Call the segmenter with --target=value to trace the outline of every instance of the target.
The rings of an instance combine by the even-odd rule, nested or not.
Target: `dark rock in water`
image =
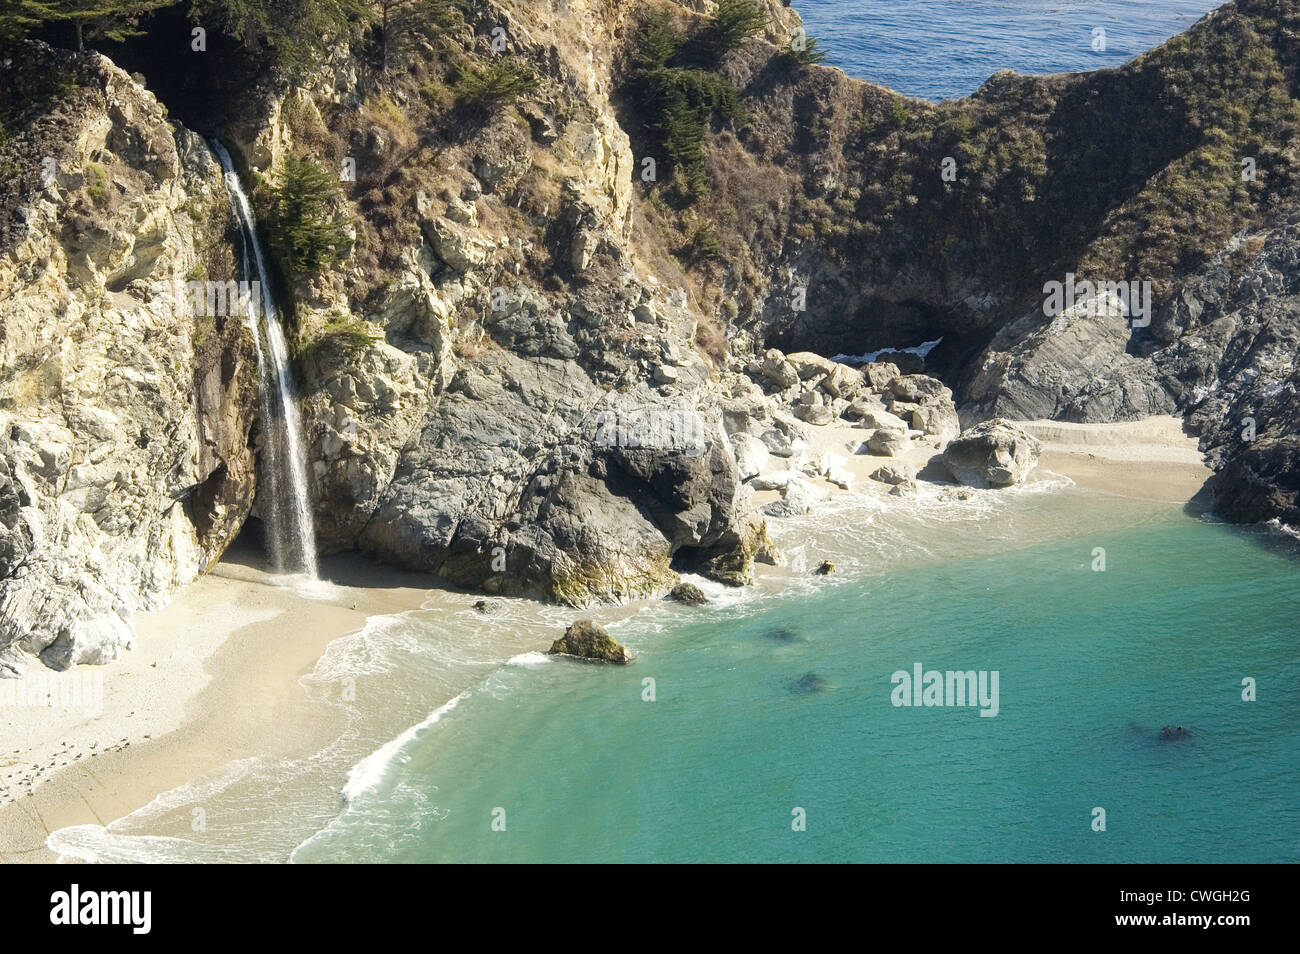
[[[1160,731],[1160,739],[1163,741],[1174,741],[1184,739],[1190,737],[1190,731],[1181,726],[1175,727],[1166,725]]]
[[[688,605],[700,605],[708,603],[708,599],[700,588],[691,583],[679,583],[669,592],[669,598],[678,602]]]
[[[480,599],[474,605],[474,609],[481,613],[490,613],[495,612],[500,609],[501,605],[500,601],[496,600],[484,600]]]
[[[827,683],[822,677],[815,673],[810,672],[800,677],[790,684],[790,692],[799,694],[820,692],[827,687]]]
[[[590,620],[578,620],[566,629],[564,636],[556,640],[549,651],[550,654],[566,654],[599,661],[623,664],[630,662],[634,657],[622,646],[612,639],[604,627]]]
[[[767,637],[784,642],[792,642],[801,640],[803,638],[797,629],[790,627],[783,627],[769,631]]]
[[[827,560],[822,562],[814,571],[814,575],[828,575],[835,571],[835,564],[831,561]]]

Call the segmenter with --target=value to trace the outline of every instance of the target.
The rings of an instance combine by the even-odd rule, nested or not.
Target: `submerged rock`
[[[972,427],[950,443],[944,451],[942,459],[945,466],[959,483],[981,489],[1011,486],[1023,482],[1036,465],[1042,444],[1018,426],[1004,419],[996,418]]]
[[[598,661],[622,664],[630,662],[634,657],[621,645],[612,639],[604,627],[590,620],[579,620],[570,625],[566,630],[564,636],[554,642],[548,654],[565,654]]]
[[[1159,737],[1162,741],[1176,741],[1190,737],[1190,731],[1181,726],[1174,727],[1166,725],[1160,730]]]
[[[827,688],[827,682],[822,676],[810,671],[792,682],[789,687],[791,692],[797,694],[806,694],[819,692]]]

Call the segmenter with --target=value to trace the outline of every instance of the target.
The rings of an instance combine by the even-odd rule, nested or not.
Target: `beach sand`
[[[47,834],[66,826],[109,823],[141,807],[158,795],[235,760],[280,751],[307,751],[338,729],[322,722],[319,708],[308,705],[300,678],[311,671],[330,642],[362,628],[368,617],[441,606],[463,612],[478,597],[432,589],[429,576],[397,571],[354,556],[328,558],[321,571],[332,582],[308,591],[272,584],[249,548],[236,548],[215,571],[184,589],[167,609],[137,616],[137,647],[113,664],[49,676],[51,688],[80,679],[78,705],[0,707],[0,862],[54,862],[56,855],[44,847]],[[1201,491],[1210,473],[1177,418],[1154,418],[1130,424],[1080,425],[1041,421],[1022,424],[1045,444],[1034,480],[1053,480],[1092,491],[1140,500],[1186,502]],[[848,492],[818,480],[829,492],[879,498],[888,506],[888,486],[868,478],[886,459],[849,453],[868,433],[841,423],[816,429],[813,453],[838,453],[855,479]],[[504,652],[545,649],[560,632],[539,625],[515,626],[512,633],[498,634],[496,647]],[[938,450],[929,438],[916,441],[907,459],[926,475]],[[761,568],[768,588],[790,575],[790,568]],[[604,623],[636,612],[633,606],[596,613]],[[780,495],[765,491],[755,496],[759,504]]]

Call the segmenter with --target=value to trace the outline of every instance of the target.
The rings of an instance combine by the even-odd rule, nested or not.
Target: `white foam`
[[[915,354],[923,359],[944,339],[940,337],[931,341],[927,341],[915,346],[900,348],[886,347],[873,352],[857,355],[838,354],[831,359],[837,362],[846,363],[870,363],[878,361],[885,355],[899,353]]]
[[[511,657],[507,660],[506,665],[512,667],[522,667],[529,668],[547,664],[552,661],[548,654],[538,651],[531,651]]]
[[[433,711],[425,720],[409,728],[355,765],[349,772],[342,790],[342,797],[350,803],[360,796],[375,789],[383,779],[392,764],[402,758],[402,751],[407,745],[425,731],[440,721],[448,713],[453,710],[468,696],[470,691],[466,690]]]

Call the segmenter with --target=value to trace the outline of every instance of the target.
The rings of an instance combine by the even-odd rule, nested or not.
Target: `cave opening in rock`
[[[169,117],[208,137],[222,132],[240,112],[251,88],[255,87],[269,68],[269,56],[251,52],[211,23],[194,22],[188,15],[189,5],[179,4],[160,10],[141,21],[141,34],[118,42],[104,40],[86,44],[99,50],[126,72],[144,77],[144,84],[167,109]],[[55,45],[70,46],[64,23],[41,32],[42,38]],[[194,29],[203,29],[201,45],[196,39]]]

